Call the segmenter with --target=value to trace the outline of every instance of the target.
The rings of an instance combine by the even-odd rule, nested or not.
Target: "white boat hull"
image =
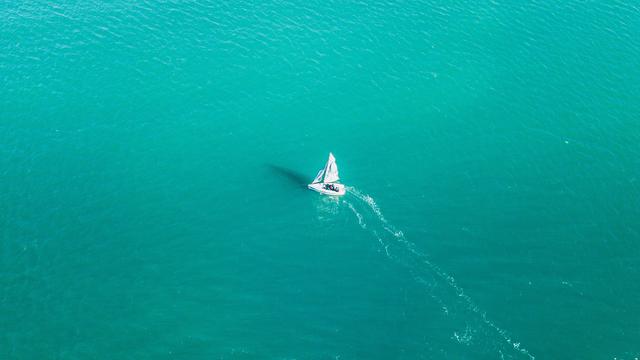
[[[345,195],[346,191],[345,185],[336,183],[330,184],[332,185],[338,190],[336,191],[324,188],[328,184],[318,183],[313,183],[308,185],[308,188],[312,190],[316,191],[322,194],[336,196],[340,196]]]

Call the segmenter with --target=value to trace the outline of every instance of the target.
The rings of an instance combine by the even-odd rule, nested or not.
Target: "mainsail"
[[[339,180],[338,169],[337,164],[334,157],[332,153],[331,154],[330,152],[328,161],[325,167],[325,172],[323,181],[324,183],[328,183],[335,182]]]
[[[328,183],[335,182],[339,180],[338,169],[335,159],[332,153],[330,153],[329,158],[324,168],[319,171],[316,177],[312,183]]]

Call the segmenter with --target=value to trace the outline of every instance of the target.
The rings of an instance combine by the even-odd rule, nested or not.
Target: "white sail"
[[[338,169],[337,164],[334,157],[332,153],[331,154],[330,152],[328,161],[323,171],[324,172],[323,183],[329,183],[338,181],[339,179]]]
[[[325,170],[324,168],[320,170],[319,171],[312,183],[312,184],[319,183],[321,182],[325,172]]]

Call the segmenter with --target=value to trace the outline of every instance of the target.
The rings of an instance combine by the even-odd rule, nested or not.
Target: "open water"
[[[636,1],[280,1],[70,1],[0,1],[0,359],[637,359],[640,355],[640,10]],[[326,161],[329,150],[335,154],[348,195],[338,199],[326,198],[304,188]]]

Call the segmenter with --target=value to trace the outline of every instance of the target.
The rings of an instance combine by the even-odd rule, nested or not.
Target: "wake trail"
[[[352,194],[356,201],[342,200],[356,216],[359,225],[362,229],[371,233],[381,245],[387,258],[408,269],[416,282],[426,287],[430,296],[440,307],[445,315],[450,315],[451,311],[468,312],[474,315],[478,324],[485,326],[498,336],[502,343],[508,345],[506,350],[513,349],[517,353],[525,356],[532,360],[536,357],[505,331],[488,318],[486,314],[464,290],[458,283],[454,277],[446,272],[430,260],[426,254],[416,248],[415,244],[407,239],[402,231],[390,224],[384,216],[380,208],[373,198],[353,187],[347,187],[347,194]],[[454,339],[462,344],[468,345],[472,340],[474,331],[467,326],[463,334],[454,333]],[[497,344],[485,344],[497,347],[496,351],[503,357],[502,347]],[[372,216],[373,221],[366,222]]]

